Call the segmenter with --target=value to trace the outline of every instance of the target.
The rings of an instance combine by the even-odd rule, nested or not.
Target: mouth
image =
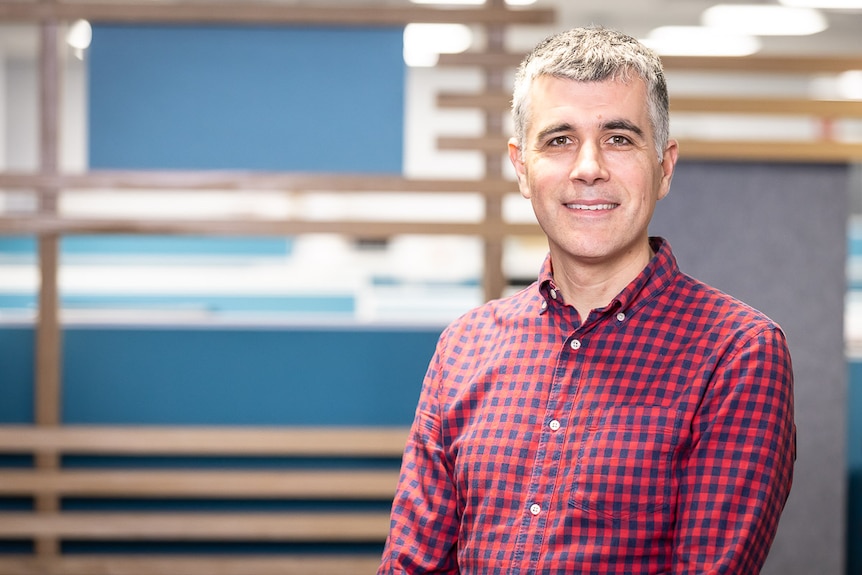
[[[591,211],[601,211],[612,210],[619,206],[619,204],[615,203],[584,204],[580,203],[572,203],[568,204],[564,204],[566,208],[574,210]]]

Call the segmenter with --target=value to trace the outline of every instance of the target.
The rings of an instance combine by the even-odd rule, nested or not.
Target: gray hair
[[[519,145],[523,145],[529,119],[529,92],[533,80],[541,75],[584,82],[611,80],[629,81],[633,75],[642,79],[646,85],[648,96],[648,111],[654,134],[654,142],[660,162],[669,139],[669,99],[662,64],[657,54],[632,37],[622,33],[604,28],[591,26],[569,30],[550,37],[538,44],[519,66],[515,79],[512,104],[515,137]]]

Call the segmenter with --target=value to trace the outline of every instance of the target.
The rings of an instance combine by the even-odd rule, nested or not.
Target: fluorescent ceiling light
[[[92,39],[92,28],[90,24],[87,20],[80,19],[71,24],[66,35],[66,42],[73,50],[75,57],[80,60],[84,60],[84,51],[90,46]]]
[[[852,70],[842,73],[838,78],[838,91],[843,98],[854,100],[862,100],[862,70]]]
[[[718,4],[707,9],[702,13],[701,22],[705,26],[741,34],[759,35],[811,35],[825,30],[828,26],[826,19],[821,13],[814,9],[771,5],[739,4]]]
[[[862,0],[779,0],[779,3],[785,6],[822,9],[848,9],[853,10],[862,9]]]
[[[746,56],[757,52],[761,46],[760,40],[754,36],[739,34],[732,34],[711,28],[692,26],[664,26],[652,30],[646,38],[641,41],[661,55],[688,56]]]
[[[451,5],[482,5],[486,3],[486,0],[411,0],[412,3],[419,4]],[[538,0],[505,0],[505,4],[512,6],[524,6],[533,4]]]
[[[468,26],[460,24],[411,23],[405,27],[403,35],[403,53],[405,63],[409,66],[423,67],[434,66],[437,62],[440,53],[458,53],[466,51],[472,45],[472,32]]]
[[[80,50],[84,50],[88,48],[92,39],[92,29],[90,23],[86,20],[76,20],[69,28],[65,39],[70,47]]]

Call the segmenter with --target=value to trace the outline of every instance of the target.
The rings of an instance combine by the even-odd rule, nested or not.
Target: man
[[[795,447],[791,361],[783,334],[776,324],[756,310],[680,272],[667,241],[648,237],[647,228],[657,201],[668,194],[678,153],[677,142],[668,139],[668,98],[661,62],[633,38],[600,27],[570,30],[542,42],[518,69],[513,100],[515,135],[508,147],[522,196],[529,199],[550,245],[538,282],[508,298],[487,303],[454,322],[443,332],[427,373],[405,453],[380,574],[448,573],[477,574],[757,574],[768,554],[791,484]]]

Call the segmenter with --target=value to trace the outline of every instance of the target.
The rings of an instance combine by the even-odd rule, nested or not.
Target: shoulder
[[[723,341],[734,347],[758,337],[763,337],[784,343],[785,336],[779,324],[763,312],[743,301],[719,289],[685,274],[680,273],[671,287],[661,296],[662,303],[658,312],[672,318],[677,325],[683,325],[694,331],[702,333],[715,343]]]
[[[522,325],[539,317],[541,309],[541,296],[536,282],[517,292],[507,297],[491,300],[468,311],[453,321],[446,327],[441,336],[441,342],[467,343],[488,338],[490,333],[496,333],[509,328]]]

